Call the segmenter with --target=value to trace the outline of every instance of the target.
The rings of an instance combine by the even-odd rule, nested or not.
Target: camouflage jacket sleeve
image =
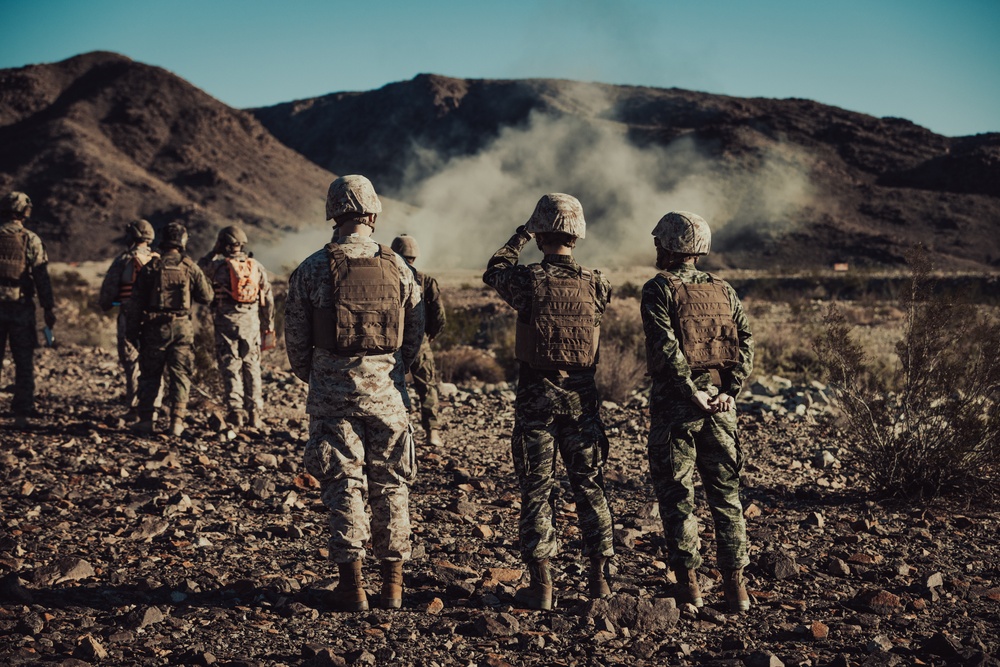
[[[293,373],[302,381],[308,382],[311,373],[313,345],[312,339],[313,325],[313,306],[310,296],[312,290],[308,272],[302,264],[294,271],[289,278],[285,308],[285,329],[284,333],[286,352]]]
[[[483,277],[483,282],[494,288],[503,300],[520,312],[530,308],[532,296],[531,274],[529,269],[518,265],[519,254],[523,248],[531,239],[521,226],[509,240],[491,257]]]
[[[54,308],[54,296],[47,267],[48,257],[40,238],[36,233],[28,232],[27,258],[35,290],[41,307],[45,310],[50,310]]]
[[[612,293],[612,288],[609,280],[602,272],[594,270],[598,279],[596,289],[596,309],[595,326],[600,326],[604,314],[608,305],[611,301]]]
[[[214,297],[214,290],[209,280],[201,269],[192,261],[187,257],[189,264],[189,273],[192,301],[205,305],[211,303]]]
[[[120,255],[113,260],[107,271],[101,285],[98,302],[101,308],[106,311],[111,309],[118,298],[120,291],[120,284],[123,271],[124,255]]]
[[[262,331],[274,331],[274,300],[272,288],[268,276],[267,271],[262,264],[256,261],[260,276],[259,287],[259,316]]]
[[[401,351],[404,368],[408,368],[412,365],[416,358],[425,335],[425,309],[421,301],[422,297],[420,287],[415,277],[414,273],[401,257],[394,255],[400,274],[402,304],[404,312],[404,330]]]
[[[682,351],[670,315],[672,304],[670,289],[665,279],[656,277],[647,282],[643,288],[640,307],[646,341],[647,367],[650,375],[667,381],[680,396],[689,397],[695,393],[696,387],[691,378],[691,371]]]
[[[424,284],[424,288],[422,296],[425,308],[425,327],[427,338],[434,339],[444,329],[446,322],[446,317],[439,287],[435,278],[426,275]]]
[[[755,344],[746,314],[742,306],[741,302],[732,286],[726,283],[733,309],[733,318],[736,325],[739,344],[739,364],[728,372],[723,374],[723,392],[735,397],[739,395],[745,382],[752,371],[754,362]]]

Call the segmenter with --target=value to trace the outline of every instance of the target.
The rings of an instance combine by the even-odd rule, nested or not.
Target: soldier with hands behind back
[[[24,223],[32,214],[32,201],[23,192],[11,192],[0,199],[0,363],[9,339],[15,370],[14,392],[11,407],[14,428],[27,428],[29,418],[35,411],[34,351],[37,346],[36,316],[34,298],[36,294],[43,309],[45,325],[50,329],[55,325],[54,298],[47,267],[48,258],[40,238],[33,232],[24,228]]]
[[[603,470],[609,446],[600,417],[595,375],[601,319],[612,294],[609,281],[598,271],[582,268],[571,255],[577,240],[585,236],[585,222],[581,203],[570,195],[555,193],[541,197],[531,218],[491,257],[483,279],[517,312],[516,355],[520,363],[512,438],[512,456],[521,491],[519,534],[521,554],[530,571],[530,586],[518,592],[520,601],[532,609],[552,609],[553,590],[550,560],[558,550],[554,522],[556,456],[561,454],[572,489],[583,537],[583,551],[590,561],[588,592],[594,599],[611,594],[605,573],[609,558],[613,556],[613,525],[605,492]],[[520,252],[533,236],[545,259],[539,264],[518,265]]]
[[[400,256],[371,238],[382,206],[369,179],[357,174],[337,178],[329,187],[326,210],[335,227],[333,241],[304,260],[290,276],[285,315],[285,337],[288,359],[295,375],[309,384],[307,411],[310,416],[309,437],[304,458],[306,470],[321,482],[321,498],[329,510],[329,557],[339,566],[340,580],[333,594],[333,605],[343,612],[369,609],[362,571],[366,542],[371,539],[373,555],[381,561],[382,588],[379,602],[383,608],[399,608],[403,600],[403,562],[410,558],[409,484],[414,479],[416,467],[405,382],[406,369],[412,366],[424,336],[423,310],[416,278]],[[366,515],[365,501],[371,508],[371,522]]]
[[[416,360],[410,369],[412,380],[420,402],[421,422],[430,445],[439,447],[443,444],[440,434],[440,422],[437,411],[438,403],[438,393],[435,362],[430,343],[444,328],[446,322],[440,289],[436,279],[416,269],[414,265],[419,255],[419,248],[415,239],[411,236],[404,234],[393,240],[391,249],[406,260],[413,272],[421,289],[422,301],[425,314],[425,335]]]
[[[750,608],[742,571],[748,563],[746,530],[739,490],[744,457],[738,438],[735,400],[753,367],[754,344],[748,321],[734,289],[727,282],[696,268],[696,260],[710,251],[711,233],[706,221],[696,214],[680,211],[666,214],[653,229],[659,273],[642,287],[641,312],[645,334],[648,372],[652,378],[648,448],[650,471],[664,527],[670,565],[676,575],[683,599],[699,607],[704,605],[696,573],[703,561],[699,552],[693,474],[699,471],[715,525],[718,565],[723,574],[724,596],[731,610],[738,613]]]
[[[188,237],[186,228],[180,223],[172,222],[163,227],[160,244],[161,256],[151,259],[140,272],[133,290],[133,305],[127,312],[128,338],[140,341],[139,416],[136,428],[140,433],[151,434],[154,429],[154,404],[165,372],[167,382],[167,398],[171,412],[170,433],[177,437],[183,433],[194,363],[194,326],[190,312],[194,303],[208,304],[213,298],[212,287],[202,271],[184,252]]]
[[[230,426],[239,428],[245,424],[255,429],[261,428],[263,404],[261,369],[262,338],[274,335],[274,302],[270,283],[265,269],[259,262],[246,254],[247,235],[240,227],[233,225],[220,230],[214,250],[199,261],[199,266],[212,283],[214,295],[211,307],[213,316],[216,356],[223,384],[228,412],[226,419]]]

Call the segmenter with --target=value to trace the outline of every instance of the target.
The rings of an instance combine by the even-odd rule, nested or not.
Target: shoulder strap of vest
[[[668,283],[672,292],[676,292],[684,283],[678,276],[666,270],[662,270],[657,274],[663,277]]]
[[[325,247],[328,257],[331,275],[335,276],[339,279],[345,277],[348,270],[347,261],[347,257],[340,245],[334,242],[330,242]]]

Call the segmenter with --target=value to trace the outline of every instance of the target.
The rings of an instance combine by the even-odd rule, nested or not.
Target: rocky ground
[[[326,524],[315,481],[300,467],[307,426],[304,385],[282,370],[266,371],[267,418],[260,432],[219,430],[211,401],[197,392],[185,436],[136,438],[121,417],[119,369],[112,350],[68,345],[38,351],[39,416],[27,433],[12,432],[8,416],[0,420],[0,663],[14,665],[664,665],[997,665],[1000,654],[1000,547],[997,512],[985,508],[877,502],[868,495],[827,409],[823,387],[798,388],[774,378],[762,378],[741,404],[743,444],[749,452],[744,491],[753,563],[748,571],[753,607],[744,616],[725,613],[715,563],[712,524],[703,504],[699,510],[706,563],[700,574],[708,604],[703,610],[676,605],[666,584],[662,533],[645,463],[646,400],[638,394],[627,404],[602,406],[612,445],[607,475],[618,541],[613,598],[593,603],[583,595],[585,575],[571,494],[563,487],[559,507],[558,608],[551,612],[525,611],[514,606],[514,591],[527,581],[516,547],[518,499],[507,443],[513,420],[513,393],[507,385],[444,387],[445,447],[433,450],[419,440],[420,475],[413,488],[414,558],[407,566],[403,610],[333,613],[327,602],[337,571],[325,558]],[[378,591],[378,575],[372,566],[368,589]],[[0,409],[9,406],[9,386],[0,398]],[[12,381],[8,360],[2,382]]]

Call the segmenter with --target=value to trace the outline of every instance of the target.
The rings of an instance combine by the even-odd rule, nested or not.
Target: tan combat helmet
[[[241,249],[248,243],[248,237],[241,227],[235,225],[231,225],[221,229],[218,234],[216,244],[216,248],[222,250],[235,246]]]
[[[706,221],[700,216],[691,212],[677,211],[668,213],[661,218],[653,230],[652,234],[664,250],[682,255],[706,255],[710,252],[711,244],[711,231]]]
[[[326,208],[326,220],[334,220],[350,214],[355,214],[350,217],[381,213],[382,209],[381,203],[370,180],[361,175],[346,175],[337,179],[330,184],[327,197]]]
[[[139,219],[129,223],[126,229],[126,232],[129,242],[133,243],[150,242],[154,239],[154,230],[151,224],[146,219]]]
[[[551,193],[545,195],[539,200],[531,217],[525,225],[526,232],[533,233],[561,232],[581,239],[585,238],[585,232],[586,224],[581,203],[573,196],[561,193]]]
[[[24,219],[28,211],[32,206],[30,198],[24,192],[13,191],[4,196],[0,201],[0,216],[9,219]]]
[[[391,249],[396,253],[409,260],[415,260],[419,255],[419,248],[416,241],[413,237],[406,234],[402,234],[394,239],[391,244]]]
[[[188,233],[185,226],[177,222],[171,222],[166,225],[162,232],[160,244],[163,248],[175,247],[182,251],[185,249],[188,239]]]

